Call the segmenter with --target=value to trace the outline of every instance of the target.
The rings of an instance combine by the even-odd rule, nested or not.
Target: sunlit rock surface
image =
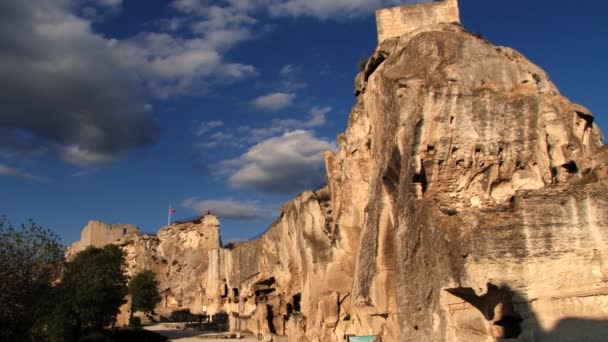
[[[328,185],[316,191],[306,191],[284,205],[281,214],[264,235],[255,240],[221,248],[217,218],[205,215],[200,221],[163,227],[157,236],[128,235],[118,242],[127,252],[130,272],[146,268],[154,269],[161,283],[163,298],[159,311],[186,308],[199,313],[205,305],[207,313],[228,312],[232,329],[288,336],[288,341],[346,341],[346,335],[380,335],[383,341],[494,341],[498,338],[517,338],[521,341],[603,341],[608,334],[608,188],[606,183],[608,152],[590,111],[564,98],[542,70],[512,49],[497,46],[467,33],[457,24],[437,24],[399,37],[384,40],[355,81],[356,100],[345,132],[338,137],[339,151],[325,153]]]

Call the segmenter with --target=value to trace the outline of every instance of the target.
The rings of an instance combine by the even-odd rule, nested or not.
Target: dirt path
[[[212,333],[207,333],[199,331],[184,330],[177,328],[177,324],[167,323],[158,323],[160,324],[146,325],[144,329],[155,332],[168,338],[172,341],[183,342],[215,342],[238,341],[249,342],[258,341],[255,337],[249,336],[239,339],[211,338],[219,334]]]

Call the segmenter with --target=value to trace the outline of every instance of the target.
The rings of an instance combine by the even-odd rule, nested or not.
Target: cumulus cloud
[[[71,12],[70,2],[66,0],[2,0],[0,4],[0,47],[2,54],[0,73],[0,130],[9,134],[13,140],[13,145],[31,145],[50,146],[61,154],[66,153],[67,160],[82,164],[92,161],[107,160],[98,156],[114,156],[132,148],[144,147],[154,142],[158,133],[157,125],[145,110],[145,104],[127,70],[121,67],[104,38],[92,32],[89,21],[75,16]]]
[[[40,182],[46,182],[50,181],[50,179],[38,176],[33,175],[19,169],[14,168],[1,164],[0,165],[0,176],[15,177]]]
[[[183,201],[181,204],[182,206],[193,210],[200,213],[211,211],[212,214],[217,216],[221,219],[249,221],[272,216],[272,211],[261,207],[258,202],[241,202],[230,199],[220,200],[199,200],[196,196]]]
[[[222,55],[237,43],[251,38],[252,30],[257,21],[232,5],[206,7],[208,11],[196,12],[186,6],[187,1],[173,2],[180,15],[174,19],[183,24],[190,35],[180,36],[166,32],[142,32],[133,37],[119,40],[107,39],[93,31],[91,24],[95,19],[82,12],[92,8],[94,11],[120,9],[122,0],[85,0],[77,3],[70,0],[5,0],[0,3],[0,50],[3,54],[0,69],[0,131],[5,141],[2,145],[3,152],[26,148],[38,151],[49,148],[66,161],[82,166],[112,161],[130,149],[148,146],[156,141],[159,131],[145,100],[146,95],[152,94],[162,98],[203,92],[213,84],[231,82],[252,76],[257,73],[253,66],[225,61]]]
[[[277,92],[258,97],[252,101],[252,106],[258,109],[262,110],[275,112],[288,107],[292,105],[296,97],[296,94],[290,93]]]
[[[322,151],[336,148],[335,144],[324,139],[316,137],[312,132],[304,130],[298,130],[286,133],[279,137],[274,137],[261,142],[252,147],[245,153],[238,158],[221,162],[215,168],[216,173],[228,175],[230,184],[237,188],[251,189],[265,193],[292,193],[309,189],[314,189],[322,185],[325,180],[324,165]]]
[[[164,32],[144,32],[130,39],[121,41],[111,41],[115,53],[120,59],[123,65],[136,74],[149,90],[158,97],[165,98],[178,95],[195,95],[203,93],[209,88],[210,84],[232,82],[254,76],[258,73],[253,66],[237,63],[226,62],[223,57],[223,52],[243,40],[248,39],[249,31],[238,29],[220,29],[209,31],[195,38],[183,38]],[[199,21],[199,25],[206,21]]]

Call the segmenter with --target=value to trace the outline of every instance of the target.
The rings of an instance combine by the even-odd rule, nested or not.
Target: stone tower
[[[389,38],[398,37],[425,27],[440,23],[449,23],[456,22],[460,23],[458,0],[443,0],[411,5],[405,5],[389,8],[380,9],[376,11],[376,16],[378,36],[378,41],[381,42]]]

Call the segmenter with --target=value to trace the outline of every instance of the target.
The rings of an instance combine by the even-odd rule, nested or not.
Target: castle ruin
[[[439,23],[460,23],[458,0],[443,0],[411,5],[405,5],[394,7],[380,9],[376,11],[376,16],[378,36],[378,41],[381,42],[389,38],[398,37],[411,32]]]

